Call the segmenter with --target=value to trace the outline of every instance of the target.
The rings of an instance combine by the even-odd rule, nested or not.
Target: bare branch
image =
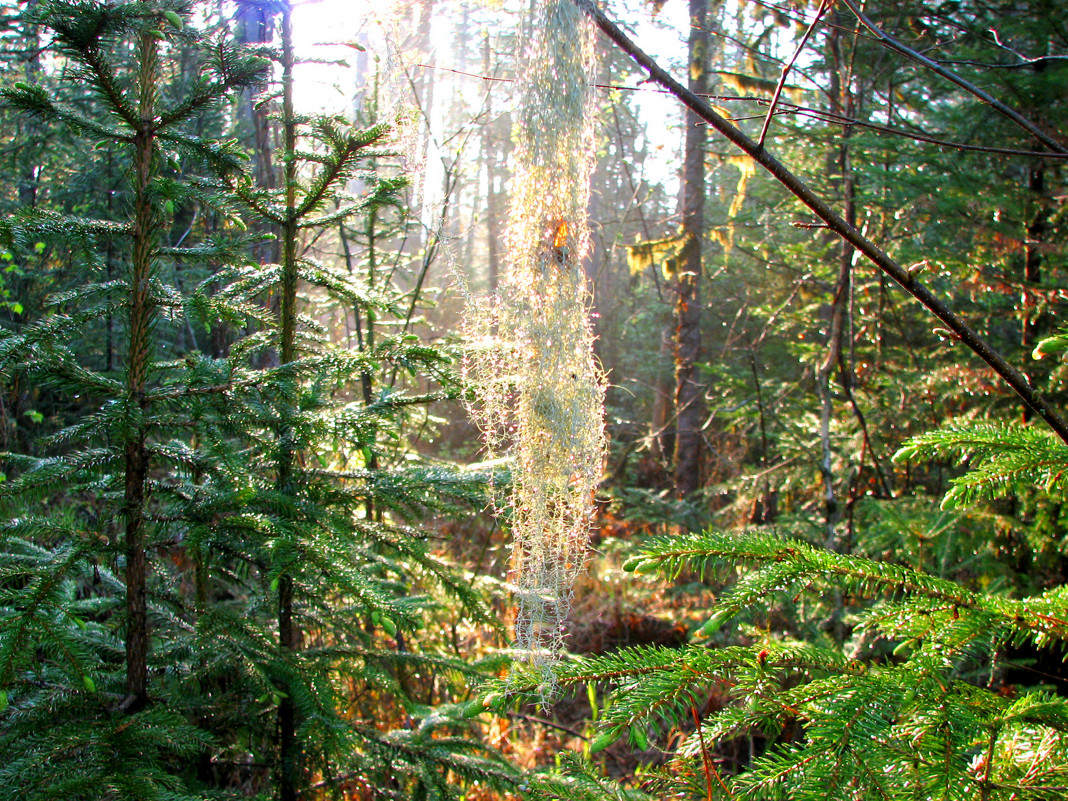
[[[650,78],[661,85],[769,172],[832,230],[851,244],[929,310],[968,347],[998,374],[1036,414],[1044,420],[1064,442],[1068,444],[1068,425],[1057,410],[1032,387],[1028,379],[1010,364],[965,321],[903,266],[879,248],[837,213],[784,165],[764,148],[713,110],[708,103],[681,85],[633,42],[589,0],[573,0],[595,23],[603,32],[649,74]]]
[[[959,151],[979,152],[1028,157],[1040,157],[1051,160],[1068,160],[1068,152],[1058,153],[980,145],[944,140],[923,132],[910,131],[870,122],[827,111],[805,107],[788,103],[780,103],[784,108],[777,113],[787,113],[802,117],[806,117],[844,126],[855,126]],[[766,103],[766,99],[755,99],[755,102]]]
[[[1068,159],[1068,152],[1054,153],[1043,151],[980,145],[944,140],[923,132],[911,131],[861,120],[843,115],[779,100],[775,111],[777,115],[788,114],[816,119],[845,126],[857,126],[893,135],[960,151],[969,151],[1063,160]],[[703,98],[718,102],[736,101],[766,105],[770,102],[766,97],[714,94],[699,94]],[[421,64],[417,66],[485,81],[512,83],[515,79],[494,77],[443,67],[435,67]],[[595,87],[600,89],[633,92],[650,92],[660,94],[671,94],[668,90],[615,84],[595,83]],[[763,118],[764,114],[751,117],[730,117],[732,122],[750,119]]]
[[[758,141],[759,146],[763,146],[780,97],[790,71],[809,39],[816,26],[819,22],[828,5],[829,0],[822,0],[815,17],[807,29],[800,42],[788,62],[783,65],[780,78],[768,109]]]

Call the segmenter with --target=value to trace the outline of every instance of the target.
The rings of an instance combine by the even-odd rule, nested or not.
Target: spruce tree
[[[63,1],[39,5],[39,22],[49,30],[69,80],[82,82],[92,93],[80,103],[56,99],[39,85],[20,83],[2,93],[8,105],[45,123],[75,130],[89,146],[126,164],[125,214],[111,219],[86,219],[30,207],[4,222],[3,233],[12,254],[51,246],[85,270],[83,283],[51,299],[51,312],[2,338],[0,353],[5,379],[36,382],[76,402],[79,418],[51,434],[38,457],[7,455],[9,480],[0,488],[7,517],[3,530],[3,613],[0,625],[0,681],[8,718],[3,734],[4,786],[14,797],[127,798],[184,797],[187,776],[171,762],[201,745],[204,736],[162,699],[168,685],[164,652],[185,628],[164,561],[170,542],[158,514],[163,493],[156,475],[172,459],[164,440],[184,424],[193,377],[161,349],[160,334],[172,320],[185,320],[185,299],[164,281],[165,266],[185,257],[226,259],[227,245],[196,249],[169,246],[165,236],[176,204],[195,202],[196,187],[180,179],[176,165],[183,160],[222,174],[241,169],[239,155],[224,143],[190,133],[190,123],[201,110],[261,76],[265,63],[219,41],[202,45],[199,77],[181,99],[163,102],[164,58],[173,47],[198,40],[197,33],[185,27],[185,4],[147,2],[108,4]],[[104,319],[121,320],[122,364],[88,365],[82,348]]]
[[[453,797],[472,781],[514,788],[519,774],[472,737],[456,706],[432,707],[473,671],[454,656],[418,651],[427,621],[463,610],[486,619],[478,594],[428,549],[428,535],[408,525],[426,512],[462,509],[481,497],[482,478],[423,466],[407,459],[403,423],[413,408],[457,394],[448,356],[403,332],[356,353],[332,343],[317,303],[340,304],[387,320],[405,318],[386,284],[370,290],[359,274],[311,257],[303,239],[355,216],[395,214],[398,181],[364,171],[384,143],[385,127],[358,130],[344,121],[295,116],[288,5],[267,6],[283,20],[281,47],[238,48],[222,33],[208,38],[188,26],[187,5],[163,2],[108,4],[58,1],[39,8],[70,78],[90,95],[19,84],[3,93],[10,108],[75,132],[128,176],[128,187],[96,208],[114,209],[115,218],[88,218],[41,208],[23,210],[3,223],[5,246],[16,261],[52,256],[67,267],[49,308],[0,338],[0,361],[9,390],[32,382],[48,392],[34,454],[5,453],[0,567],[0,798],[129,798],[280,797],[373,792],[384,798]],[[279,65],[282,82],[277,118],[284,149],[279,189],[255,184],[238,147],[222,137],[227,115],[211,108],[237,88],[262,86],[270,59]],[[404,390],[405,382],[382,380],[367,393],[350,391],[366,378],[399,374],[438,384],[427,392]],[[277,238],[281,264],[263,264],[250,255],[262,236],[243,234],[248,227]],[[346,182],[358,173],[372,188],[364,197],[345,194]],[[214,348],[215,331],[229,347]]]
[[[383,157],[386,128],[355,129],[343,120],[299,117],[294,110],[292,23],[288,3],[279,4],[281,101],[278,118],[282,147],[279,188],[234,186],[250,213],[275,227],[282,259],[274,276],[278,315],[272,343],[280,364],[259,379],[269,435],[257,457],[272,477],[257,499],[268,528],[265,578],[273,591],[279,649],[277,718],[279,798],[293,799],[306,789],[314,771],[332,788],[371,784],[399,797],[448,794],[448,774],[508,785],[512,774],[471,739],[429,736],[441,726],[448,727],[448,716],[430,715],[419,732],[385,731],[343,717],[355,700],[337,691],[340,685],[360,694],[376,687],[416,715],[409,676],[455,663],[407,650],[431,601],[427,594],[435,585],[481,616],[481,601],[427,551],[425,536],[402,523],[449,500],[475,497],[479,485],[435,471],[383,468],[383,435],[397,438],[407,409],[456,394],[442,352],[421,345],[411,335],[380,336],[356,354],[331,344],[325,332],[306,313],[309,292],[318,292],[363,316],[402,316],[388,293],[362,285],[359,276],[306,254],[303,237],[364,214],[371,231],[401,183],[365,171],[371,160]],[[386,384],[374,390],[371,377],[400,369],[445,383],[427,396],[394,391]],[[345,187],[357,174],[373,188],[363,198],[348,195]],[[354,399],[346,388],[362,388]]]

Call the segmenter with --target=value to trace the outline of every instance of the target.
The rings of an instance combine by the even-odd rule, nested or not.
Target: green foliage
[[[40,276],[52,293],[0,336],[0,377],[13,397],[26,385],[35,391],[33,446],[5,453],[0,498],[0,798],[168,799],[286,796],[291,793],[373,791],[382,798],[455,798],[473,783],[506,790],[520,783],[520,774],[479,741],[447,701],[476,671],[440,646],[439,621],[461,617],[492,624],[480,593],[430,549],[430,535],[412,524],[431,514],[464,511],[484,498],[485,476],[423,465],[407,449],[407,421],[417,409],[458,395],[450,357],[402,330],[383,329],[356,350],[334,340],[321,315],[332,309],[367,320],[403,318],[394,287],[366,276],[359,261],[342,269],[303,251],[297,235],[349,220],[395,207],[402,180],[377,174],[386,128],[358,129],[340,120],[278,120],[299,134],[300,146],[284,156],[281,189],[259,186],[244,172],[248,159],[212,108],[267,78],[266,49],[251,51],[189,25],[189,8],[179,2],[108,4],[58,1],[40,5],[40,19],[54,33],[56,53],[89,94],[53,92],[28,83],[3,91],[8,108],[91,140],[116,165],[119,202],[89,197],[82,215],[51,207],[26,209],[3,220],[0,231],[9,250],[53,259],[62,281]],[[249,254],[267,236],[287,243],[282,264],[258,264]],[[160,60],[180,55],[192,66],[180,91],[167,84]],[[356,175],[370,189],[357,197],[343,190]]]
[[[591,751],[629,732],[688,730],[685,742],[674,751],[672,774],[663,778],[665,792],[701,792],[681,777],[707,775],[716,797],[764,799],[870,798],[1047,798],[1068,776],[1068,701],[1042,690],[998,693],[998,658],[1008,643],[1031,641],[1062,649],[1068,636],[1068,597],[1062,589],[1020,600],[975,593],[958,584],[900,566],[839,554],[764,532],[744,534],[696,534],[653,541],[629,564],[631,570],[676,573],[682,569],[741,573],[736,583],[719,601],[699,635],[712,638],[732,616],[765,608],[784,595],[842,593],[855,608],[851,648],[810,645],[767,634],[753,645],[715,646],[694,643],[682,648],[633,648],[563,664],[556,673],[562,686],[593,682],[614,688]],[[763,743],[756,757],[737,775],[713,755],[741,737]],[[504,691],[489,704],[498,707],[512,697]],[[688,725],[699,719],[699,733]]]
[[[1066,481],[1065,468],[1068,463],[1068,446],[1046,429],[1016,424],[958,424],[914,437],[895,454],[895,461],[942,459],[951,463],[967,462],[969,472],[952,480],[953,486],[941,502],[944,509],[973,505],[977,500],[1003,497],[1034,487],[1048,493],[1063,495]]]
[[[999,423],[1020,417],[1019,402],[952,340],[931,337],[932,322],[835,238],[812,232],[807,212],[755,176],[739,209],[731,201],[734,171],[714,169],[718,146],[714,142],[707,219],[730,264],[721,270],[715,246],[706,264],[702,382],[712,410],[704,430],[710,453],[703,516],[673,520],[654,505],[673,490],[647,463],[670,454],[671,414],[658,418],[653,402],[616,423],[631,443],[613,476],[614,511],[659,533],[716,524],[717,531],[645,539],[627,565],[662,615],[702,615],[685,647],[627,649],[562,665],[558,677],[564,686],[589,684],[601,692],[591,752],[659,742],[668,755],[658,797],[786,799],[827,798],[1056,798],[1064,794],[1065,767],[1065,476],[1068,449],[1040,423]],[[1063,289],[1064,173],[1043,157],[965,150],[973,146],[1035,150],[1035,142],[973,100],[862,34],[849,13],[829,10],[805,46],[805,78],[821,91],[782,102],[767,131],[772,149],[817,191],[966,318],[1052,402],[1064,406],[1065,366],[1055,357],[1021,366],[1025,358],[1060,355],[1068,340],[1056,329]],[[1064,32],[1040,24],[1048,3],[1025,3],[1008,11],[965,2],[935,9],[923,4],[867,4],[864,11],[910,48],[939,47],[941,60],[1052,131],[1064,129],[1063,62],[1038,55],[1064,51]],[[793,26],[795,44],[813,17],[754,7],[720,23],[743,49],[726,46],[717,66],[774,80],[789,49],[774,43]],[[607,365],[620,385],[634,376],[656,389],[648,344]],[[657,334],[656,303],[629,286],[621,302],[649,340]],[[739,125],[758,131],[769,99],[719,98]],[[924,137],[962,143],[959,150],[909,138],[922,129]],[[505,708],[515,697],[501,685],[491,707]]]

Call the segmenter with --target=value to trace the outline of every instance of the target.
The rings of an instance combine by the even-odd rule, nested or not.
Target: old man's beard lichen
[[[603,430],[604,378],[593,355],[593,337],[588,315],[589,297],[582,263],[590,247],[586,212],[593,159],[592,80],[595,36],[591,25],[569,0],[543,0],[524,28],[534,33],[521,54],[507,264],[495,297],[469,301],[465,326],[469,349],[464,363],[465,375],[478,395],[473,410],[490,451],[512,455],[512,479],[508,505],[514,541],[512,567],[517,606],[516,641],[530,661],[544,668],[559,653],[574,580],[582,567],[587,545],[594,490],[599,480],[605,446]]]

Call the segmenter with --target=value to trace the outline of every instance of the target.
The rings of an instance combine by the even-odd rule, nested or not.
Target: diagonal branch
[[[974,352],[1004,380],[1036,414],[1044,420],[1064,442],[1068,444],[1068,424],[1054,407],[1032,387],[1028,379],[1016,369],[975,330],[929,289],[917,281],[915,275],[883,251],[837,213],[806,184],[764,148],[714,111],[708,103],[680,84],[632,41],[590,0],[573,0],[609,38],[647,72],[651,79],[662,86],[770,173],[825,223],[827,227],[851,244],[929,310],[963,343]]]
[[[933,60],[913,50],[882,31],[871,19],[866,16],[854,0],[841,0],[854,13],[862,25],[866,28],[885,46],[924,66],[968,92],[985,104],[1026,130],[1052,150],[1058,153],[1068,153],[1068,147],[1058,141],[1029,120],[985,91]]]
[[[1027,157],[1043,158],[1049,160],[1068,160],[1068,153],[1051,153],[1047,151],[1030,150],[971,144],[963,142],[949,141],[921,131],[906,130],[863,120],[824,110],[816,109],[781,101],[779,114],[790,114],[802,117],[810,118],[845,127],[858,127],[867,129],[959,151],[991,153]],[[755,97],[754,102],[766,104],[768,100]]]

